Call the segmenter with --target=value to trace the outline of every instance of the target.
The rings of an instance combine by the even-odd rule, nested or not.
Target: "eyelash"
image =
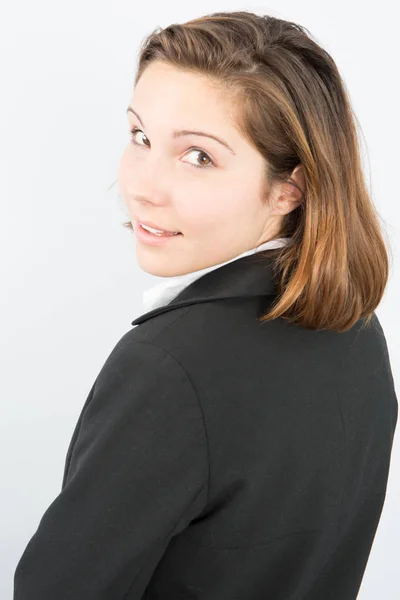
[[[199,169],[207,169],[215,166],[214,162],[208,154],[202,150],[197,148],[191,148],[190,151],[195,151],[199,152],[207,157],[211,163],[211,164],[204,166],[187,163],[190,166]],[[143,132],[142,130],[136,127],[131,130],[130,131],[131,143],[138,146],[142,146],[141,145],[134,141],[133,137],[135,133],[139,131]]]

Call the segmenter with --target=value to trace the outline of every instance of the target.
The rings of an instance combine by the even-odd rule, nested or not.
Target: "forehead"
[[[181,117],[182,127],[198,125],[202,120],[208,126],[213,125],[218,126],[233,127],[228,118],[233,108],[224,94],[207,77],[155,61],[146,68],[138,82],[131,98],[131,106],[140,113],[146,123],[146,115],[149,121],[156,121],[157,115],[163,116],[164,121],[173,117],[175,121]],[[192,123],[188,123],[188,119],[193,119]]]

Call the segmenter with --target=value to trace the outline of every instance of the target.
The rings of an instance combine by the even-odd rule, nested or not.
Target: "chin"
[[[172,256],[165,256],[163,261],[163,256],[144,256],[140,250],[137,250],[137,263],[140,269],[149,274],[158,277],[172,277],[186,274],[194,270],[187,265],[180,264],[179,256],[176,257],[176,262],[170,258]]]

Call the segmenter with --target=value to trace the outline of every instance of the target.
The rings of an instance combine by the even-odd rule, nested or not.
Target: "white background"
[[[331,4],[308,0],[292,2],[281,0],[259,5],[204,1],[199,5],[183,2],[139,2],[120,0],[71,0],[67,3],[25,0],[3,4],[0,25],[0,119],[1,345],[0,393],[2,412],[0,437],[1,475],[0,598],[11,598],[14,569],[45,510],[60,492],[66,452],[76,421],[93,382],[114,345],[142,312],[142,291],[159,280],[140,270],[136,263],[134,236],[120,224],[125,220],[116,183],[118,161],[129,138],[126,110],[131,98],[139,43],[155,26],[165,26],[217,11],[247,10],[291,20],[304,25],[333,56],[349,89],[353,108],[362,127],[363,160],[370,190],[392,250],[390,282],[377,312],[386,335],[395,382],[400,380],[400,321],[398,317],[399,285],[397,240],[399,231],[399,88],[398,3],[393,0],[376,3],[337,1]],[[399,491],[400,485],[399,438],[395,439],[386,501],[358,598],[359,600],[398,599],[398,542],[400,534]]]

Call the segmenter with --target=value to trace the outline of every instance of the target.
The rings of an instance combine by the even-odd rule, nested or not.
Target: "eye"
[[[137,132],[141,131],[139,132],[143,133],[140,129],[136,128],[133,128],[130,132],[131,136],[131,140],[135,145],[139,145],[141,144],[136,144],[138,143],[134,141],[134,136]]]
[[[204,165],[189,164],[189,166],[191,166],[195,168],[204,169],[209,168],[215,165],[213,161],[209,156],[207,153],[200,149],[196,148],[192,148],[188,150],[194,152],[199,152],[199,155],[203,155],[208,160],[210,164]],[[138,146],[142,146],[136,142],[134,138],[135,134],[139,132],[143,134],[146,139],[147,139],[143,131],[138,128],[134,128],[130,130],[131,138],[131,143]]]

